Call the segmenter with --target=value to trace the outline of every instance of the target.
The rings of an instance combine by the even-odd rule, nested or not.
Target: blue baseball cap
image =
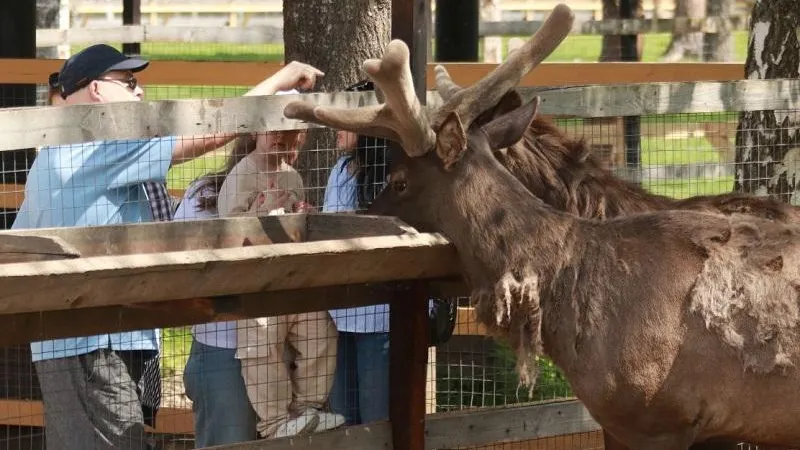
[[[49,78],[49,84],[51,88],[58,88],[63,99],[81,89],[105,73],[112,71],[126,71],[137,72],[143,70],[149,65],[149,61],[139,58],[126,56],[111,46],[104,44],[96,44],[76,53],[65,62],[60,72],[51,74]]]

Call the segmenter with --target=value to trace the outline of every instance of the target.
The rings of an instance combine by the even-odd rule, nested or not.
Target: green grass
[[[698,138],[692,137],[684,139],[665,139],[661,137],[642,138],[642,149],[640,157],[642,165],[689,164],[715,163],[720,161],[719,154],[710,144],[705,138]]]
[[[182,373],[191,348],[191,329],[188,327],[167,328],[162,330],[162,349],[161,372],[162,376],[170,376],[178,373]]]
[[[647,190],[660,195],[664,195],[680,199],[700,195],[713,195],[727,193],[732,191],[734,181],[733,176],[729,176],[716,179],[698,179],[676,180],[643,180],[642,184]]]

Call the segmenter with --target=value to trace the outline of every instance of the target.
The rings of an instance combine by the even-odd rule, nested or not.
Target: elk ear
[[[522,106],[523,100],[520,94],[515,90],[509,90],[499,101],[496,105],[483,113],[472,123],[481,126],[491,121],[496,118],[506,114]]]
[[[495,150],[509,147],[515,144],[521,139],[537,114],[540,97],[536,96],[526,104],[504,115],[498,117],[481,128],[487,137],[492,150]]]
[[[443,162],[445,170],[450,170],[451,166],[459,160],[463,155],[466,149],[467,145],[466,135],[461,120],[456,112],[451,112],[446,118],[437,134],[436,147],[436,153]]]

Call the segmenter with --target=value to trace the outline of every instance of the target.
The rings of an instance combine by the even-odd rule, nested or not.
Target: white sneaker
[[[319,419],[318,425],[316,427],[315,432],[319,432],[334,429],[344,425],[346,420],[344,416],[339,414],[331,413],[327,412],[317,411],[317,415]]]
[[[288,419],[277,428],[273,436],[275,438],[280,438],[305,434],[309,434],[314,432],[319,422],[319,417],[315,414],[313,410],[306,410],[303,414],[296,418]]]

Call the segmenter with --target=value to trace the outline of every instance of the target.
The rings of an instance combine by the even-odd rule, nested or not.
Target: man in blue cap
[[[30,343],[44,401],[46,442],[49,449],[152,449],[145,434],[145,423],[152,426],[160,398],[160,381],[158,369],[159,330],[132,331]],[[236,134],[220,134],[181,138],[173,136],[143,139],[92,142],[42,148],[32,166],[25,187],[25,196],[12,229],[107,225],[172,219],[172,205],[166,189],[166,176],[171,165],[196,158],[229,142]],[[148,67],[149,61],[126,56],[107,44],[89,46],[67,60],[59,73],[50,75],[49,86],[61,96],[58,104],[68,105],[142,100],[144,92],[134,75]],[[309,89],[323,73],[309,65],[292,61],[244,95],[269,95],[294,88]]]

